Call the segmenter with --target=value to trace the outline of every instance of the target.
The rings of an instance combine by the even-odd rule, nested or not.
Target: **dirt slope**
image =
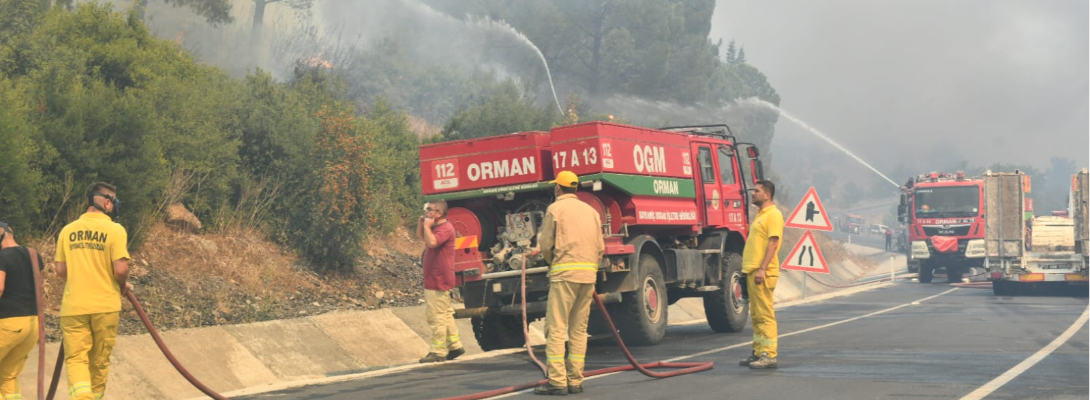
[[[162,225],[153,228],[148,240],[140,249],[132,251],[131,281],[135,286],[135,293],[156,325],[161,330],[254,322],[319,314],[339,310],[362,310],[422,303],[422,277],[418,256],[423,247],[402,228],[388,237],[371,238],[366,245],[366,255],[361,259],[357,270],[351,273],[321,276],[306,269],[295,255],[282,252],[281,248],[252,232],[243,232],[235,235],[193,234],[177,232]],[[39,249],[46,262],[45,299],[47,314],[56,317],[63,295],[63,283],[55,276],[52,261],[56,245],[51,241],[28,244]],[[123,335],[145,333],[144,328],[130,305],[124,302],[120,331]],[[59,339],[57,318],[47,318],[47,333],[51,340]]]

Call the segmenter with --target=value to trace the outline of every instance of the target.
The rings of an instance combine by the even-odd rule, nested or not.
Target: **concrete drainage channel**
[[[179,361],[207,386],[228,397],[246,395],[308,385],[350,380],[433,366],[416,364],[417,359],[429,350],[425,340],[429,335],[422,306],[368,311],[338,312],[303,318],[238,325],[177,330],[162,333],[163,338]],[[163,356],[149,334],[119,337],[114,349],[109,392],[111,397],[174,400],[207,398],[178,374]],[[802,273],[784,270],[776,291],[777,308],[783,308],[882,287],[890,283],[875,283],[844,289],[822,286],[808,279],[806,298],[802,299]],[[670,325],[686,325],[704,323],[704,311],[701,299],[688,298],[669,306]],[[868,272],[853,263],[846,261],[829,267],[832,273],[819,278],[828,285],[847,286]],[[467,355],[454,362],[492,357],[520,352],[525,349],[512,349],[483,353],[474,340],[465,340]],[[37,372],[36,363],[29,363],[19,377],[25,398],[37,398],[34,387]],[[543,345],[542,321],[531,324],[531,345]],[[473,332],[467,320],[457,320],[461,332]],[[47,355],[57,355],[58,343],[47,344]],[[47,357],[46,371],[53,371],[55,357]],[[870,275],[878,277],[887,266],[880,265]],[[62,373],[61,390],[66,390],[67,384]],[[904,266],[903,255],[897,262]]]

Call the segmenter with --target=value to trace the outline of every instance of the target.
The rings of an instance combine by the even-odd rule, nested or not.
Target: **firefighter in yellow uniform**
[[[762,180],[757,182],[751,197],[754,205],[758,206],[760,210],[749,228],[748,238],[743,253],[743,262],[742,271],[747,277],[747,289],[749,294],[751,319],[754,332],[753,349],[750,356],[739,364],[755,369],[777,368],[778,329],[773,306],[774,294],[780,271],[780,263],[777,254],[779,250],[784,227],[784,220],[781,212],[774,204],[775,185],[771,181]]]
[[[115,187],[107,183],[97,182],[88,189],[87,196],[90,207],[77,220],[65,226],[59,235],[55,259],[57,274],[66,281],[60,312],[60,318],[68,377],[70,398],[76,400],[102,400],[105,391],[112,350],[115,344],[121,306],[121,297],[132,287],[127,284],[128,268],[127,234],[124,228],[112,220],[110,213],[115,213],[119,204]]]
[[[561,171],[553,182],[556,199],[547,209],[538,238],[541,253],[550,265],[549,277],[550,283],[546,315],[546,354],[549,380],[546,385],[535,388],[534,394],[545,395],[564,395],[582,392],[584,363],[587,346],[587,327],[599,264],[604,252],[604,244],[600,217],[594,209],[577,198],[578,176],[570,171]],[[567,342],[567,356],[565,359],[565,342]]]

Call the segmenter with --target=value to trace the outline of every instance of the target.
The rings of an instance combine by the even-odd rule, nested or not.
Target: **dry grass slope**
[[[295,255],[287,253],[255,232],[242,232],[231,235],[207,234],[199,235],[177,232],[163,225],[155,226],[142,248],[130,251],[132,258],[130,280],[136,287],[135,292],[159,330],[254,322],[319,314],[339,310],[373,309],[381,306],[417,304],[422,297],[420,268],[417,260],[420,247],[403,228],[389,237],[372,239],[367,243],[368,254],[362,258],[356,271],[350,274],[320,276],[306,269]],[[55,242],[28,243],[39,250],[46,261],[45,298],[47,314],[54,317],[58,314],[63,293],[63,283],[55,276],[53,262]],[[144,329],[131,306],[124,302],[120,330],[122,334],[144,333]],[[53,340],[60,338],[55,318],[48,318],[47,334]]]

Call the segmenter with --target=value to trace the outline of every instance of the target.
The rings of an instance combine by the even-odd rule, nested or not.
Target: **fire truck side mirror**
[[[759,152],[756,146],[748,146],[746,152],[747,150],[747,154],[748,158],[755,159],[759,157]]]
[[[907,223],[906,220],[906,207],[904,204],[900,204],[899,206],[898,204],[898,221],[901,223]]]
[[[754,185],[758,181],[763,179],[763,166],[761,161],[757,159],[750,159],[750,169],[752,174],[752,178]]]

